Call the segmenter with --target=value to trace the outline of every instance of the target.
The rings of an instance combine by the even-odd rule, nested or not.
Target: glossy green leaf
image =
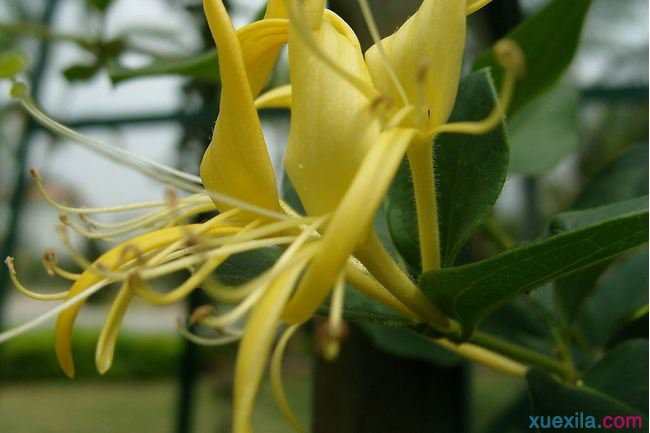
[[[559,79],[571,62],[577,49],[585,18],[591,4],[591,0],[551,0],[545,7],[518,26],[506,37],[517,42],[524,52],[526,63],[526,75],[518,82],[510,109],[511,114],[516,111],[548,89]],[[480,56],[475,65],[475,69],[489,66],[494,68],[495,82],[500,83],[503,71],[495,60],[492,50]]]
[[[22,72],[26,68],[27,62],[23,54],[18,52],[13,51],[9,51],[0,53],[0,79],[11,78]]]
[[[571,154],[577,151],[579,143],[577,113],[578,91],[569,84],[561,84],[524,107],[513,115],[509,120],[508,125],[511,151],[510,172],[529,175],[538,175],[543,174],[554,168],[558,163]]]
[[[436,172],[441,244],[443,264],[449,266],[453,263],[460,249],[485,216],[489,213],[500,193],[507,175],[508,159],[508,145],[503,125],[486,134],[478,136],[453,134],[444,134],[436,140],[434,153]],[[412,267],[419,269],[419,253],[417,227],[413,190],[407,163],[403,163],[391,187],[387,202],[386,215],[392,238],[401,254]],[[471,74],[462,80],[451,121],[481,120],[489,113],[496,102],[496,95],[488,70],[481,70]]]
[[[647,431],[647,425],[644,414],[629,404],[619,400],[587,385],[577,386],[562,383],[543,372],[536,370],[532,370],[528,373],[527,378],[534,414],[538,427],[543,427],[537,431],[572,432],[583,429],[593,432],[626,431]],[[635,421],[639,427],[638,429],[621,430],[607,429],[600,423],[609,421],[604,418],[608,416],[630,416],[629,421]],[[567,420],[571,423],[567,426]]]
[[[167,75],[174,75],[193,78],[211,82],[215,82],[219,80],[219,72],[216,51],[211,50],[204,53],[185,58],[172,60],[158,60],[147,66],[136,68],[128,68],[113,64],[108,68],[109,76],[114,83],[119,83],[126,80],[138,78]]]
[[[466,335],[470,334],[480,320],[500,305],[518,295],[549,282],[557,278],[610,259],[648,241],[648,207],[647,198],[558,216],[555,220],[553,234],[563,227],[565,231],[542,240],[507,251],[484,261],[424,274],[421,278],[420,284],[428,296],[462,324]]]

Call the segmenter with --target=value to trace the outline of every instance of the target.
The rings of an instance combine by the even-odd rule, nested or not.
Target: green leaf
[[[63,70],[63,74],[66,80],[71,82],[78,81],[85,81],[90,79],[95,76],[98,71],[100,66],[96,64],[74,64],[67,67]]]
[[[572,206],[575,209],[582,209],[630,199],[648,194],[648,149],[647,144],[630,146],[622,155],[607,166],[587,183]],[[564,278],[557,280],[555,284],[555,293],[558,304],[567,320],[573,321],[577,316],[585,299],[595,291],[597,281],[608,266],[608,262],[591,267]]]
[[[516,41],[524,52],[526,63],[526,72],[524,77],[518,81],[512,103],[509,110],[513,113],[538,96],[554,84],[561,76],[571,62],[577,49],[586,14],[591,4],[591,0],[552,0],[540,11],[526,20],[505,37]],[[503,74],[503,70],[496,61],[491,49],[479,57],[475,65],[475,69],[486,67],[494,67],[495,81],[500,84]]]
[[[469,335],[480,320],[500,305],[516,296],[555,279],[615,257],[623,252],[647,242],[648,234],[648,199],[643,199],[557,216],[554,225],[556,233],[561,228],[568,230],[536,242],[507,251],[484,261],[425,274],[421,277],[420,285],[428,296],[452,316],[461,322],[465,335]]]
[[[456,355],[428,340],[428,339],[408,328],[389,326],[376,323],[360,322],[361,328],[369,335],[375,346],[384,351],[401,357],[426,361],[445,366],[452,366],[457,364],[461,361]]]
[[[604,358],[588,371],[583,378],[585,384],[618,400],[642,412],[648,412],[648,375],[649,353],[648,340],[631,340],[617,346],[606,354]]]
[[[108,9],[112,2],[112,0],[86,0],[86,3],[91,7],[97,10],[97,11],[104,12]]]
[[[562,278],[557,279],[554,285],[554,297],[558,308],[566,321],[570,323],[577,319],[585,301],[596,289],[596,284],[602,274],[609,266],[611,262],[607,261],[584,269]]]
[[[641,428],[628,431],[647,431],[647,425],[642,413],[630,405],[589,386],[574,386],[562,383],[543,372],[533,369],[527,375],[527,380],[532,401],[533,411],[537,417],[538,425],[545,428],[538,431],[551,428],[554,432],[574,432],[578,429],[585,428],[589,431],[598,432],[615,431],[606,429],[601,424],[606,416],[639,416],[635,420]],[[571,417],[569,419],[574,425],[566,426],[567,417]]]
[[[393,327],[398,326],[404,327],[413,325],[413,323],[400,314],[378,302],[370,298],[352,287],[348,287],[345,292],[344,317],[347,320],[362,323],[374,323]],[[322,314],[328,314],[328,307],[324,305],[321,309]]]
[[[551,221],[549,225],[549,233],[555,234],[567,231],[574,230],[593,225],[617,216],[633,213],[643,209],[647,210],[648,206],[648,197],[646,196],[618,202],[604,206],[595,207],[590,209],[566,212],[556,215]]]
[[[508,124],[511,152],[510,172],[529,175],[538,175],[546,173],[569,155],[577,151],[579,143],[577,115],[578,92],[571,85],[561,84],[524,107],[510,118]]]
[[[27,62],[23,54],[19,52],[13,51],[0,53],[0,79],[4,79],[11,78],[24,71],[25,67],[26,69]]]
[[[216,51],[211,50],[204,53],[180,59],[174,59],[158,60],[147,66],[138,68],[126,68],[115,64],[111,64],[108,69],[109,75],[112,81],[116,84],[130,79],[166,75],[175,75],[203,80],[205,81],[216,82],[219,80],[219,72]]]
[[[584,187],[572,207],[578,209],[587,208],[646,195],[648,194],[648,180],[649,176],[648,161],[648,147],[646,143],[631,146],[619,157],[594,176]]]
[[[504,129],[501,125],[487,134],[478,136],[453,134],[443,134],[436,140],[434,153],[436,171],[442,259],[445,266],[453,264],[459,250],[490,211],[499,195],[507,175],[508,159],[508,146]],[[386,215],[392,238],[403,257],[415,269],[419,268],[419,251],[414,194],[407,163],[405,161],[396,177],[388,196]],[[496,101],[496,95],[488,70],[481,70],[471,74],[462,80],[451,121],[467,121],[484,119],[490,112]]]
[[[258,276],[271,267],[279,257],[281,253],[277,248],[267,248],[263,249],[240,253],[231,256],[216,270],[216,275],[219,281],[226,285],[236,286],[245,283]]]
[[[424,360],[441,365],[449,366],[457,364],[460,360],[457,356],[447,350],[440,347],[430,341],[424,336],[418,333],[412,328],[414,324],[398,313],[363,294],[352,287],[348,287],[345,292],[344,313],[344,318],[349,321],[355,322],[371,339],[376,347],[386,352],[402,357]],[[329,314],[326,306],[320,309],[322,314]]]
[[[620,328],[641,308],[648,305],[648,285],[649,281],[648,266],[648,250],[629,258],[603,275],[591,298],[585,302],[581,323],[584,332],[592,343],[598,346],[604,346]]]

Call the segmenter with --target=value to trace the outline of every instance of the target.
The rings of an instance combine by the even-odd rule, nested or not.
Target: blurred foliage
[[[175,376],[180,356],[181,340],[175,337],[144,334],[140,335],[125,333],[118,339],[114,364],[106,378],[116,380],[136,379],[149,380]],[[61,371],[52,348],[53,332],[43,331],[9,341],[0,348],[0,381],[19,381],[49,379],[68,380]],[[94,361],[97,333],[81,330],[74,335],[75,356],[78,360],[77,375],[78,379],[99,378]]]

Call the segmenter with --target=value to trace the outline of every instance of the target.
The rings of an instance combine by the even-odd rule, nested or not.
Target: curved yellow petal
[[[98,371],[102,374],[106,373],[110,368],[112,364],[115,347],[121,323],[130,302],[133,296],[133,290],[128,279],[123,284],[119,291],[117,296],[110,309],[108,316],[97,343],[95,360]]]
[[[186,235],[188,230],[201,227],[200,223],[195,225],[180,226],[162,229],[154,232],[144,234],[133,239],[126,241],[105,253],[94,262],[94,266],[103,267],[109,271],[113,271],[133,257],[126,253],[128,249],[135,248],[143,254],[168,245],[181,239]],[[84,302],[80,301],[59,314],[55,328],[55,348],[58,361],[65,374],[70,377],[74,377],[74,364],[71,349],[71,339],[74,322]],[[68,300],[104,279],[96,270],[88,269],[75,281],[69,291]],[[219,233],[222,228],[213,228],[210,233]]]
[[[323,63],[303,40],[303,36],[291,25],[289,41],[289,55],[292,90],[291,98],[292,110],[290,136],[285,158],[285,168],[309,215],[323,215],[335,209],[351,182],[370,146],[375,142],[379,132],[379,125],[372,114],[369,101],[355,86]],[[352,31],[342,19],[327,10],[319,30],[310,31],[319,48],[345,70],[368,83],[370,79],[358,42]]]
[[[285,308],[283,318],[293,324],[303,322],[311,316],[327,296],[348,259],[354,251],[371,233],[373,218],[408,147],[417,131],[410,129],[395,128],[382,133],[363,161],[349,189],[342,199],[340,205],[326,228],[318,254],[313,258],[294,295]]]
[[[218,48],[220,74],[222,87],[219,116],[216,122],[212,140],[202,159],[200,173],[205,187],[209,190],[229,195],[264,208],[280,211],[276,186],[275,177],[257,113],[254,106],[253,95],[242,51],[242,45],[233,27],[226,10],[221,0],[204,0],[204,9],[213,37]],[[221,210],[229,209],[228,205],[216,203]],[[256,26],[251,32],[255,33]],[[254,86],[261,86],[258,82]]]
[[[251,419],[255,400],[266,364],[271,351],[271,345],[276,332],[283,306],[290,295],[294,285],[304,266],[306,260],[302,260],[285,272],[279,275],[269,286],[264,294],[251,313],[246,325],[240,345],[236,363],[235,374],[233,409],[233,433],[252,433]]]
[[[252,93],[255,98],[260,92],[267,83],[269,76],[276,62],[282,47],[287,42],[288,36],[288,19],[273,18],[275,19],[266,18],[252,23],[240,28],[237,32],[237,36],[239,40],[244,65]]]
[[[259,96],[255,101],[255,106],[258,110],[270,108],[283,108],[290,109],[292,101],[292,92],[291,85],[285,85],[273,89]]]
[[[267,5],[264,18],[286,18],[287,14],[285,5],[284,0],[268,0]]]
[[[468,5],[467,3],[466,11],[467,15],[470,15],[477,11],[481,9],[492,1],[493,0],[468,0]]]
[[[412,16],[393,34],[381,41],[388,60],[394,69],[410,103],[418,107],[420,117],[425,127],[445,123],[452,110],[459,82],[466,34],[466,2],[462,0],[424,0],[417,12]],[[396,101],[400,101],[400,93],[391,77],[377,46],[373,46],[366,53],[366,61],[376,87],[383,93]]]

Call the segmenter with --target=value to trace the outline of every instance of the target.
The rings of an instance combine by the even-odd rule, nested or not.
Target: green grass
[[[0,391],[0,432],[21,433],[130,433],[148,432],[157,433],[173,432],[176,406],[176,384],[172,380],[127,383],[94,381],[88,382],[31,382],[27,384],[4,385]],[[219,386],[204,376],[196,392],[195,432],[217,432],[229,433],[228,421],[231,411],[229,390],[224,382]],[[259,397],[254,419],[256,431],[267,433],[284,433],[289,430],[275,406],[266,384]],[[310,385],[308,372],[293,375],[287,391],[303,421],[310,405],[308,394]]]

